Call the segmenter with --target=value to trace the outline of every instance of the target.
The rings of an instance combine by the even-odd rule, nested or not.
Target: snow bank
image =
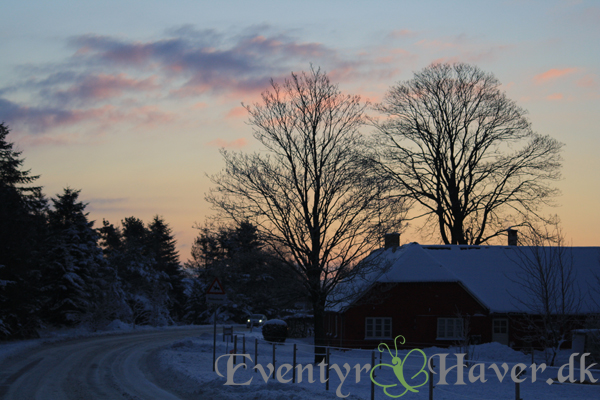
[[[285,321],[278,319],[272,319],[267,321],[262,325],[283,325],[287,326],[287,324]]]

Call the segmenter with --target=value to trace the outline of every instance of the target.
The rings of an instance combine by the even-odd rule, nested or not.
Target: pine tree
[[[157,270],[166,274],[168,278],[169,288],[168,292],[170,301],[169,307],[171,312],[171,316],[179,319],[183,316],[185,304],[184,287],[182,280],[183,277],[179,262],[179,256],[176,247],[176,241],[169,226],[164,221],[161,216],[156,215],[148,227],[148,246],[156,262],[155,267]]]
[[[45,214],[47,203],[41,191],[41,187],[32,185],[38,177],[31,175],[29,170],[22,170],[24,161],[21,157],[21,152],[13,150],[13,144],[6,140],[10,130],[4,123],[0,123],[0,337],[26,337],[35,336],[40,325],[38,315],[40,304],[37,296],[39,287],[40,264],[44,256]]]
[[[129,302],[133,312],[133,323],[140,324],[163,325],[172,322],[168,309],[169,299],[169,288],[168,275],[157,268],[158,262],[151,245],[151,232],[140,219],[133,217],[122,220],[123,230],[123,249],[127,288],[129,298]]]
[[[195,269],[205,285],[210,284],[216,276],[226,288],[231,305],[225,307],[228,313],[239,319],[243,318],[247,313],[263,313],[275,316],[281,309],[291,307],[295,301],[302,299],[301,293],[301,285],[297,275],[282,266],[281,262],[266,250],[264,244],[260,239],[257,227],[248,222],[243,222],[236,226],[214,227],[209,225],[200,228],[201,232],[192,248],[192,256],[195,260],[187,266],[191,269]]]
[[[101,250],[97,244],[97,234],[85,211],[86,205],[78,200],[80,192],[66,187],[62,195],[58,195],[56,199],[52,199],[53,207],[48,213],[51,247],[47,265],[44,276],[45,283],[44,290],[47,303],[45,309],[45,316],[50,323],[62,325],[72,325],[82,320],[86,313],[90,312],[104,289],[101,277],[105,268],[105,262]]]

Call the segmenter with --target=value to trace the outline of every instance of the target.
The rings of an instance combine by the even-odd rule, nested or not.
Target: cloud
[[[249,114],[248,113],[245,107],[240,106],[234,108],[229,111],[226,115],[227,118],[238,118],[245,117]]]
[[[311,64],[326,71],[334,83],[369,81],[388,81],[398,74],[398,63],[414,60],[416,56],[403,49],[384,49],[373,52],[343,52],[322,43],[303,41],[282,31],[277,31],[267,26],[254,26],[233,31],[198,30],[188,24],[168,31],[165,36],[150,40],[139,41],[123,37],[90,34],[73,37],[67,41],[73,53],[59,62],[20,66],[10,86],[0,87],[0,111],[5,119],[26,133],[36,135],[39,143],[62,143],[73,139],[69,137],[58,139],[63,132],[51,131],[93,122],[95,126],[81,126],[80,132],[91,134],[122,123],[146,127],[172,123],[179,117],[158,107],[166,102],[183,104],[182,110],[201,109],[216,101],[222,104],[233,100],[250,102],[270,87],[271,79],[280,83],[293,71],[307,70]],[[241,110],[232,109],[226,117],[238,117]],[[43,134],[53,134],[57,140],[41,139]],[[410,31],[405,30],[394,33],[398,35],[412,35]]]
[[[399,30],[395,30],[389,33],[388,37],[393,39],[402,38],[409,38],[417,36],[418,34],[417,32],[407,29],[401,29]]]
[[[549,100],[554,101],[561,100],[564,98],[563,94],[559,93],[556,93],[546,96],[546,99]]]
[[[222,139],[216,139],[212,141],[207,143],[207,145],[216,147],[225,148],[230,148],[234,149],[241,148],[247,145],[247,142],[245,138],[240,138],[229,142]]]
[[[65,127],[82,123],[95,122],[99,131],[120,123],[127,123],[132,124],[134,128],[151,127],[171,122],[176,118],[176,114],[163,111],[156,105],[148,105],[126,109],[120,109],[112,105],[105,105],[93,108],[79,109],[73,109],[54,107],[32,107],[23,105],[0,98],[0,114],[10,125],[34,134],[42,134],[59,127]],[[31,144],[65,144],[73,141],[63,135],[61,139],[53,140],[39,138]]]
[[[123,73],[113,75],[101,73],[99,74],[90,74],[79,79],[71,85],[68,89],[62,90],[58,90],[51,92],[43,91],[48,97],[52,97],[63,104],[68,104],[74,101],[99,101],[121,96],[125,92],[141,92],[155,90],[159,88],[156,82],[156,77],[151,77],[144,79],[137,79],[129,77]]]
[[[577,81],[576,83],[578,87],[587,88],[593,88],[597,87],[598,84],[596,80],[597,77],[593,74],[588,74],[582,78]]]
[[[152,66],[168,76],[185,79],[180,87],[172,89],[171,93],[182,97],[199,95],[206,92],[219,93],[233,91],[246,93],[264,89],[271,77],[287,73],[290,67],[296,63],[308,60],[318,61],[335,58],[336,51],[319,43],[304,43],[282,34],[267,36],[258,31],[248,32],[244,35],[228,38],[213,31],[197,31],[187,26],[171,32],[177,36],[169,38],[144,42],[132,41],[97,35],[84,35],[71,39],[71,45],[76,48],[75,58],[81,63],[84,59],[91,63],[97,63],[113,68],[132,68],[138,70],[144,70]]]
[[[535,84],[542,84],[573,73],[578,71],[578,68],[570,67],[572,68],[556,69],[551,69],[543,73],[537,75],[533,77]]]

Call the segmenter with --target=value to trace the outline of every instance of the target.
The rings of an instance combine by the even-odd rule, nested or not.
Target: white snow
[[[332,303],[336,303],[336,298],[344,300],[328,308],[332,311],[339,311],[351,304],[374,283],[407,282],[460,282],[481,302],[487,306],[491,312],[502,313],[526,311],[517,299],[526,300],[527,293],[517,281],[522,269],[519,260],[525,257],[531,257],[532,248],[523,246],[502,246],[422,245],[411,243],[398,248],[382,249],[373,252],[365,261],[380,265],[380,267],[352,282],[341,282],[331,297]],[[581,305],[580,313],[596,312],[600,299],[600,292],[592,287],[600,275],[600,247],[574,247],[567,248],[568,256],[572,256],[576,284],[586,299]]]
[[[278,319],[269,319],[271,320],[267,320],[263,325],[286,325],[287,327],[287,323],[285,321]]]
[[[336,399],[336,389],[342,395],[349,395],[346,399],[369,399],[371,391],[371,381],[368,373],[363,371],[357,384],[354,365],[364,366],[371,363],[371,355],[375,353],[375,364],[383,363],[389,365],[375,370],[376,381],[385,384],[399,383],[391,367],[391,356],[387,349],[382,352],[370,350],[330,348],[330,365],[337,364],[341,372],[345,373],[344,363],[349,365],[350,373],[343,383],[334,369],[330,370],[330,383],[328,392],[320,379],[319,366],[313,366],[315,383],[309,383],[306,371],[301,383],[280,383],[272,376],[265,382],[260,371],[253,370],[255,359],[255,344],[258,352],[258,364],[263,366],[265,373],[269,375],[268,364],[273,362],[273,348],[275,348],[275,372],[280,368],[285,373],[284,363],[291,364],[293,359],[293,345],[297,347],[297,363],[307,367],[314,359],[311,339],[288,339],[287,343],[274,345],[263,340],[258,332],[251,333],[242,328],[236,328],[238,336],[237,353],[242,354],[242,333],[244,333],[247,358],[237,357],[237,365],[245,363],[247,368],[241,367],[235,371],[234,383],[251,382],[247,385],[226,385],[227,360],[233,349],[232,343],[225,343],[218,338],[216,355],[220,358],[218,367],[223,377],[212,371],[212,336],[194,337],[179,341],[160,353],[162,367],[176,373],[183,374],[197,382],[200,398],[233,399],[247,400],[252,399],[278,400],[282,399]],[[523,354],[496,342],[473,346],[473,363],[483,363],[486,373],[486,382],[469,383],[468,378],[469,367],[464,369],[466,385],[454,385],[457,376],[454,369],[448,375],[447,380],[450,385],[437,385],[434,389],[434,400],[458,400],[462,399],[495,400],[514,398],[515,385],[510,376],[510,370],[501,383],[490,366],[493,362],[503,371],[501,366],[505,361],[510,369],[517,363],[531,364],[531,355]],[[543,372],[538,372],[536,383],[531,383],[531,370],[527,370],[526,381],[521,384],[521,397],[525,400],[559,400],[595,399],[600,398],[600,385],[559,383],[548,385],[545,380],[557,377],[558,367],[548,368]],[[405,360],[404,376],[414,385],[421,382],[409,380],[422,366],[424,357],[413,351]],[[449,353],[447,367],[455,366],[457,349],[428,348],[423,350],[428,357],[438,353]],[[428,389],[426,385],[418,388],[418,393],[407,393],[402,399],[428,400]],[[375,386],[375,399],[389,399],[379,386]],[[563,351],[560,355],[558,365],[567,363],[570,351]],[[398,347],[398,356],[403,360],[408,350]],[[536,354],[535,363],[540,364],[544,360],[540,354]],[[600,378],[600,370],[591,370],[595,378]],[[292,373],[288,372],[282,378],[291,378]],[[434,383],[438,382],[439,375],[434,375]],[[391,353],[395,354],[395,348],[390,348]]]

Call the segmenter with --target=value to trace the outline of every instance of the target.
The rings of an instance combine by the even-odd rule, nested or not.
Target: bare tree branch
[[[496,78],[474,66],[463,64],[435,64],[417,73],[412,80],[400,83],[391,89],[377,109],[390,117],[385,122],[376,124],[379,132],[371,165],[395,183],[398,192],[407,195],[427,213],[435,216],[439,235],[445,244],[481,244],[497,236],[507,226],[502,226],[502,220],[516,211],[511,225],[519,225],[528,218],[541,218],[538,212],[539,206],[552,204],[551,200],[558,192],[547,183],[559,179],[561,163],[560,152],[563,145],[554,139],[534,133],[523,109],[501,92]]]
[[[328,295],[340,280],[349,278],[358,271],[357,263],[377,246],[384,231],[399,229],[404,210],[403,198],[385,199],[390,189],[388,181],[372,171],[363,169],[362,159],[365,153],[365,140],[358,130],[367,121],[364,113],[367,106],[358,96],[343,95],[319,69],[313,69],[308,73],[294,74],[282,85],[271,82],[272,89],[263,93],[261,103],[246,107],[250,116],[249,124],[254,127],[254,136],[265,148],[267,152],[250,154],[221,151],[226,165],[223,172],[210,178],[215,186],[206,199],[227,217],[239,221],[249,221],[259,228],[266,242],[290,268],[301,272],[307,296],[312,300],[315,322],[315,344],[320,345],[325,336],[322,318]]]

